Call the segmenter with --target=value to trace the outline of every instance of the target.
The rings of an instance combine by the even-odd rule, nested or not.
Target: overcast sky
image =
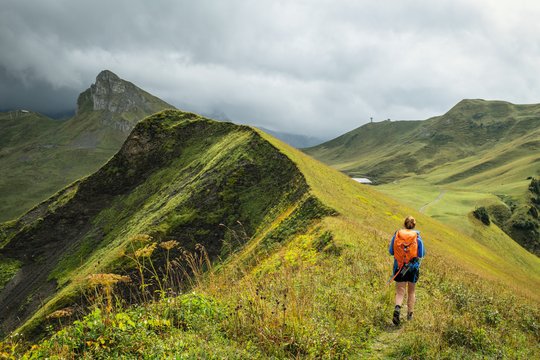
[[[540,1],[467,0],[383,1],[294,0],[280,1],[244,0],[150,1],[0,0],[0,109],[25,108],[52,114],[74,109],[77,95],[92,84],[100,70],[108,69],[179,108],[203,113],[222,112],[235,121],[263,126],[271,129],[327,137],[334,136],[357,127],[370,119],[423,119],[444,113],[462,98],[502,99],[516,103],[540,103]]]

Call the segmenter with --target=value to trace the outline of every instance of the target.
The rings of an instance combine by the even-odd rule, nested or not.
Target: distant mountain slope
[[[353,358],[372,357],[391,358],[420,353],[426,358],[447,357],[520,356],[532,358],[538,355],[536,327],[540,280],[540,261],[496,230],[473,221],[476,232],[474,238],[400,204],[371,187],[361,185],[269,135],[248,127],[213,121],[188,113],[166,110],[139,122],[118,153],[96,173],[71,185],[17,220],[0,227],[1,261],[19,268],[0,293],[0,316],[4,331],[25,323],[19,331],[42,335],[48,313],[79,301],[89,274],[111,272],[134,276],[126,256],[133,253],[132,237],[144,233],[152,236],[152,258],[156,266],[164,264],[164,251],[156,246],[174,238],[187,250],[193,250],[198,242],[207,248],[216,267],[178,295],[174,294],[114,316],[94,311],[90,317],[53,336],[49,355],[36,355],[47,350],[46,343],[32,348],[37,357],[47,357],[61,350],[63,356],[104,358],[121,356],[182,357],[201,349],[208,356],[238,358],[293,358],[306,357]],[[410,213],[416,217],[429,254],[422,266],[422,277],[418,292],[419,301],[414,323],[404,325],[404,329],[389,330],[393,290],[386,285],[392,262],[386,250],[392,233]],[[183,254],[178,248],[171,256]]]
[[[0,221],[12,219],[73,181],[96,170],[117,151],[131,130],[139,120],[148,115],[172,106],[140,89],[131,83],[121,79],[110,71],[105,70],[98,75],[94,84],[79,96],[77,112],[73,118],[63,121],[51,120],[42,115],[31,112],[25,113],[21,111],[0,114],[0,167],[6,170],[0,178]]]
[[[422,174],[430,171],[440,165],[491,151],[493,147],[507,144],[522,137],[530,137],[532,132],[537,133],[540,129],[540,105],[516,105],[501,101],[463,100],[445,114],[423,121],[388,121],[366,124],[333,140],[305,150],[305,152],[351,175],[363,175],[371,178],[379,183],[384,183],[401,179],[408,174]],[[535,146],[533,137],[533,144],[526,140],[523,146]]]
[[[323,143],[324,141],[323,139],[316,137],[299,134],[293,133],[289,133],[277,131],[270,130],[263,127],[257,127],[265,132],[271,135],[296,148],[303,148],[312,147],[319,144]]]
[[[40,137],[47,132],[54,131],[60,127],[62,123],[41,114],[25,110],[17,110],[0,113],[0,158],[9,154],[11,148],[25,144],[30,143]]]
[[[324,142],[325,140],[320,138],[296,133],[290,133],[272,130],[259,126],[255,126],[258,128],[285,142],[286,143],[297,148],[304,148],[314,146]],[[208,118],[217,120],[222,121],[234,121],[228,117],[228,115],[221,111],[215,111],[208,113],[203,113],[202,115]]]
[[[466,225],[465,217],[477,207],[486,206],[491,208],[492,215],[500,227],[533,253],[540,254],[540,223],[531,203],[528,188],[532,178],[540,175],[540,105],[517,105],[501,101],[463,100],[444,115],[421,121],[403,121],[368,124],[321,145],[305,150],[311,155],[352,176],[365,176],[380,184],[387,184],[380,188],[419,209],[423,206],[427,213],[440,217],[450,223]],[[442,201],[432,202],[443,192]]]

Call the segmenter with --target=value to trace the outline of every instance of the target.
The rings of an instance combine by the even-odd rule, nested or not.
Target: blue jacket
[[[418,257],[422,259],[425,255],[425,251],[422,239],[420,235],[420,231],[416,230],[413,230],[418,234],[417,238],[418,246]],[[394,242],[397,231],[396,231],[393,236],[390,242],[389,247],[389,251],[390,255],[394,255]],[[393,273],[395,274],[397,272],[398,268],[398,264],[396,259],[394,259]]]

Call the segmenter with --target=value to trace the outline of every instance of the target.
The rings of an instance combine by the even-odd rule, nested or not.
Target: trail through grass
[[[363,352],[362,356],[365,356],[366,358],[381,359],[391,359],[393,354],[392,353],[395,348],[397,343],[401,342],[401,337],[407,335],[407,333],[403,326],[397,327],[392,325],[388,325],[388,327],[380,332],[379,335],[374,338],[367,349]]]
[[[427,207],[432,205],[441,200],[441,199],[444,195],[446,192],[446,190],[442,190],[437,197],[432,201],[423,205],[419,210],[419,212],[424,213],[426,208]]]

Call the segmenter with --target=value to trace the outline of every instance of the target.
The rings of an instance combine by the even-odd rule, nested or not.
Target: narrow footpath
[[[440,201],[442,197],[443,197],[446,192],[446,190],[442,190],[439,194],[434,200],[423,205],[419,210],[420,213],[424,213],[424,212],[426,208],[427,207],[434,204],[439,201]]]

